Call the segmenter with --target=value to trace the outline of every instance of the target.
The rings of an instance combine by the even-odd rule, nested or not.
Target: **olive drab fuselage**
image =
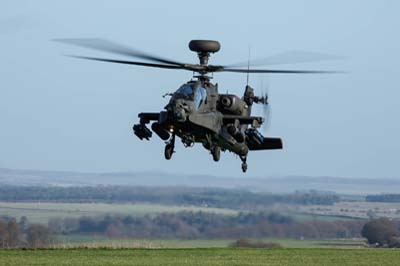
[[[252,103],[260,101],[260,97],[254,96],[254,91],[250,86],[246,86],[244,93],[242,97],[231,94],[218,94],[218,84],[211,84],[209,77],[200,76],[184,84],[173,93],[167,95],[171,97],[163,111],[156,113],[139,113],[140,123],[134,126],[134,132],[141,139],[150,139],[152,132],[145,126],[152,121],[152,129],[162,140],[166,141],[165,158],[170,159],[174,150],[175,136],[180,138],[185,147],[191,147],[196,143],[202,144],[204,148],[210,151],[215,161],[219,160],[221,151],[229,151],[235,153],[241,158],[243,172],[247,169],[246,159],[249,150],[276,149],[282,149],[282,141],[277,138],[265,138],[257,130],[264,121],[263,117],[251,116]]]

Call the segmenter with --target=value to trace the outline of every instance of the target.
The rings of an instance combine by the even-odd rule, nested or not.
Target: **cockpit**
[[[194,103],[196,108],[199,108],[201,105],[206,103],[207,97],[207,92],[205,88],[200,84],[202,83],[194,82],[190,82],[181,86],[174,94],[174,100],[178,99],[182,99],[195,102]]]
[[[196,85],[194,84],[183,84],[175,93],[174,97],[175,99],[179,99],[192,100],[193,102],[194,96],[194,92],[193,85]]]

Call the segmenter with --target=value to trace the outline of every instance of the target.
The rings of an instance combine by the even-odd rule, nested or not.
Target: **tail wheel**
[[[173,145],[169,144],[168,143],[165,147],[164,156],[165,154],[165,159],[170,160],[172,157],[172,155],[174,151],[174,149]]]
[[[211,151],[213,158],[214,161],[217,162],[220,160],[221,148],[218,146],[214,146],[211,150]]]
[[[244,173],[246,172],[248,167],[246,162],[247,160],[247,156],[240,156],[240,158],[242,161],[242,172]]]
[[[247,170],[247,166],[248,168],[247,163],[242,163],[242,171],[244,174]]]

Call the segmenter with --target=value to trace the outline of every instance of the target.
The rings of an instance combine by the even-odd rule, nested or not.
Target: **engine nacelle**
[[[248,106],[245,101],[244,101],[236,95],[223,94],[219,96],[219,99],[218,110],[222,112],[223,113],[228,113],[237,115],[241,115],[242,114],[244,110],[248,108]]]

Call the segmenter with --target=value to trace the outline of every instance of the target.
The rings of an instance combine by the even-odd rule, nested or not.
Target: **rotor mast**
[[[190,50],[197,53],[198,54],[199,62],[201,67],[199,71],[200,75],[199,77],[205,79],[209,79],[209,78],[206,74],[208,73],[207,69],[208,63],[211,53],[215,53],[219,51],[221,47],[219,42],[218,41],[208,40],[191,40],[188,45]]]

